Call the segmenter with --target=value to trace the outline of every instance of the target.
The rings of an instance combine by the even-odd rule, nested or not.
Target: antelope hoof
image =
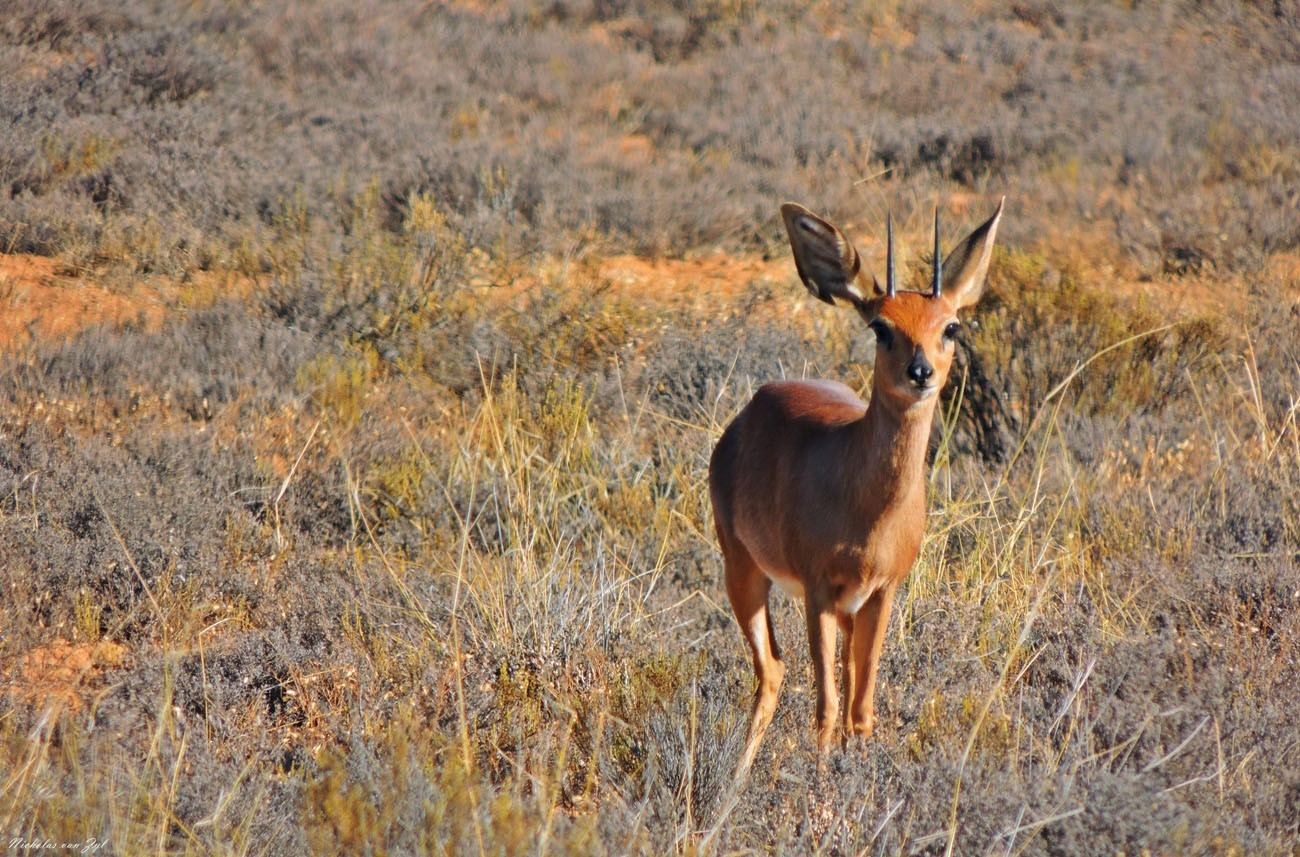
[[[845,736],[844,748],[845,754],[865,755],[869,744],[870,731],[864,732],[856,730]]]
[[[840,732],[836,725],[820,727],[818,734],[818,752],[820,757],[824,758],[828,756],[837,736]]]

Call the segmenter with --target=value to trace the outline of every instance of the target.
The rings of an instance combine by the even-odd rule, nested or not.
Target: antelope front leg
[[[840,701],[835,678],[835,648],[837,624],[836,614],[831,606],[815,607],[810,599],[806,606],[809,641],[817,695],[816,714],[819,752],[824,755],[828,752],[840,726],[839,721]]]
[[[853,735],[852,724],[852,701],[855,697],[854,686],[857,674],[854,661],[855,655],[853,643],[855,616],[838,615],[838,622],[841,635],[841,655],[842,689],[844,698],[851,703],[843,707],[842,738],[846,746],[849,738]]]
[[[878,675],[878,667],[896,586],[890,586],[876,591],[859,610],[854,620],[853,645],[853,658],[856,675],[854,680],[848,720],[852,722],[852,734],[864,739],[870,736],[874,727],[874,700]]]

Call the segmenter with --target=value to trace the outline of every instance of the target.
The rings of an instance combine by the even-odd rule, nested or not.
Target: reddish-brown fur
[[[941,296],[904,291],[893,295],[864,280],[857,252],[837,229],[801,207],[788,204],[782,208],[801,278],[815,295],[849,301],[877,332],[879,338],[870,404],[863,403],[847,386],[833,381],[784,381],[763,386],[723,433],[710,462],[710,490],[724,562],[727,593],[751,649],[757,682],[748,741],[736,775],[746,772],[773,713],[785,669],[768,614],[768,596],[774,584],[804,599],[817,694],[818,746],[825,752],[837,735],[867,737],[873,729],[877,667],[894,594],[918,556],[925,521],[925,458],[937,396],[950,370],[955,347],[952,334],[958,310],[975,302],[982,290],[1001,208],[948,257]],[[843,685],[849,704],[842,717],[834,673],[836,629],[843,635]]]

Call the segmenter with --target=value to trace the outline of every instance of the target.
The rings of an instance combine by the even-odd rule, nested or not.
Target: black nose
[[[916,386],[922,388],[926,387],[934,372],[933,368],[925,357],[923,352],[918,347],[906,370],[908,376]]]

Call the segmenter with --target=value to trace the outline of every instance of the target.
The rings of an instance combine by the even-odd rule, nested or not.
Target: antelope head
[[[975,303],[983,290],[1004,200],[992,215],[943,259],[941,250],[939,213],[935,210],[933,264],[928,292],[900,290],[897,285],[892,216],[887,218],[886,278],[883,287],[878,278],[865,272],[858,251],[839,229],[798,204],[786,203],[780,208],[790,239],[799,276],[811,293],[831,305],[838,298],[854,307],[878,339],[872,395],[882,394],[901,408],[932,398],[947,380],[955,352],[955,342],[962,326],[957,312]]]

